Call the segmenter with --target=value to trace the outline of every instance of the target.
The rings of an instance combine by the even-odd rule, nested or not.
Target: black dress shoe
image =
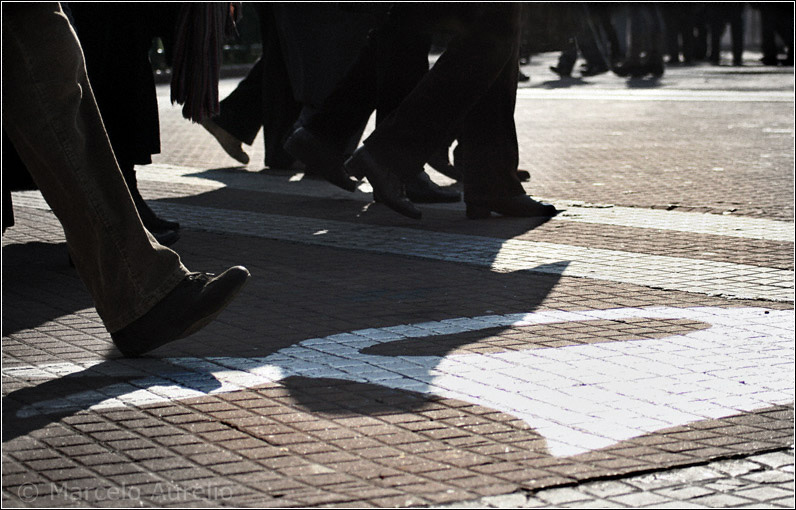
[[[132,198],[144,226],[152,233],[160,232],[175,231],[179,230],[180,226],[178,222],[163,219],[157,216],[149,206],[143,199],[137,189],[130,189]]]
[[[178,231],[180,229],[180,225],[177,221],[166,220],[157,216],[152,211],[152,215],[146,214],[142,215],[142,221],[147,228],[152,232]],[[139,213],[141,216],[141,211],[139,208]],[[151,210],[147,205],[147,209]]]
[[[462,196],[458,190],[442,188],[431,180],[424,170],[413,177],[405,182],[406,195],[409,200],[415,203],[448,203],[459,202]]]
[[[470,219],[484,219],[491,217],[491,212],[495,212],[502,215],[516,217],[551,217],[556,215],[558,211],[553,205],[539,202],[526,195],[521,195],[517,196],[496,199],[483,199],[479,200],[469,199],[465,199],[466,207],[466,216]]]
[[[622,77],[635,76],[639,73],[642,66],[640,62],[632,61],[626,61],[618,64],[614,66],[612,70],[617,76]]]
[[[651,56],[647,64],[647,70],[654,78],[658,78],[662,77],[665,71],[665,65],[662,57],[658,56]]]
[[[608,67],[604,65],[592,65],[590,66],[585,66],[581,71],[581,76],[585,77],[589,77],[594,76],[605,73],[609,71]]]
[[[420,219],[422,215],[421,211],[417,209],[407,197],[405,193],[404,184],[398,176],[377,163],[365,146],[361,146],[346,162],[345,167],[353,175],[361,174],[367,178],[374,190],[374,194],[378,194],[380,201],[398,213],[413,219]]]
[[[162,246],[169,246],[175,243],[179,238],[179,233],[180,225],[178,222],[166,220],[158,217],[141,196],[137,189],[131,191],[134,203],[144,226],[158,241]]]
[[[571,71],[569,72],[565,71],[560,68],[556,66],[550,66],[549,69],[556,74],[561,78],[570,78],[571,76]]]
[[[137,178],[135,170],[130,166],[126,166],[121,170],[136,208],[145,227],[152,232],[156,232],[174,230],[179,230],[180,226],[178,222],[163,219],[157,216],[142,197],[137,185]]]
[[[314,135],[304,127],[299,127],[288,137],[284,145],[285,151],[293,157],[305,164],[309,173],[320,176],[329,182],[347,191],[354,192],[359,184],[347,173],[343,164],[343,155],[333,147]]]
[[[235,266],[216,276],[210,273],[190,273],[167,295],[144,315],[119,331],[111,334],[114,344],[127,357],[139,356],[168,343],[191,335],[210,323],[231,301],[244,285],[250,275],[248,270],[241,266]]]

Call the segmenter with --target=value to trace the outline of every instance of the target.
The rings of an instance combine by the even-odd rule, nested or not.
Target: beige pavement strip
[[[793,242],[796,236],[795,223],[765,219],[701,213],[657,210],[589,204],[579,202],[548,200],[564,211],[552,220],[677,231],[698,234],[716,235],[782,242]],[[229,172],[221,173],[168,165],[149,165],[138,169],[139,179],[152,181],[212,187],[216,189],[223,187],[307,196],[339,196],[348,198],[358,196],[337,190],[326,183],[317,180],[291,181],[284,176],[279,177],[245,172]],[[423,205],[422,208],[438,208],[462,210],[465,205],[461,204]],[[371,195],[364,195],[362,200],[369,200]],[[361,188],[367,192],[371,189],[365,185]]]
[[[555,218],[559,220],[606,225],[676,231],[697,234],[704,234],[782,242],[793,242],[796,235],[794,223],[758,218],[719,215],[704,213],[670,211],[623,207],[599,207],[579,206],[575,204]]]
[[[686,258],[661,256],[522,240],[503,240],[489,237],[426,232],[408,228],[359,225],[338,221],[157,203],[152,206],[168,217],[179,217],[185,226],[221,233],[230,233],[340,248],[404,255],[485,266],[499,272],[507,272],[527,270],[641,285],[664,289],[694,292],[731,298],[758,299],[792,302],[794,298],[794,271]]]
[[[365,225],[329,220],[152,202],[153,209],[169,217],[179,217],[183,226],[213,232],[242,235],[339,248],[409,256],[484,266],[498,272],[527,271],[542,272],[704,294],[729,298],[754,299],[789,302],[794,301],[794,272],[780,269],[678,257],[662,256],[523,240],[503,240],[489,237],[442,233],[438,232],[431,235],[427,232],[408,228]],[[19,206],[47,207],[43,200],[28,193]]]
[[[571,90],[532,88],[519,88],[517,94],[517,98],[522,100],[529,99],[538,100],[549,99],[613,101],[617,100],[632,101],[697,101],[720,102],[794,102],[793,92],[777,91],[698,90],[676,89],[634,89],[612,90],[605,89],[593,90]]]

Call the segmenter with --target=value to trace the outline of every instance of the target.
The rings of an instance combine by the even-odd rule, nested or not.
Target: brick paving
[[[520,492],[497,496],[490,496],[467,502],[458,502],[453,505],[440,505],[435,508],[547,508],[551,506],[566,508],[710,508],[722,507],[743,508],[792,508],[794,504],[793,485],[794,452],[791,448],[734,459],[724,459],[690,467],[656,472],[621,478],[586,482],[572,486]]]
[[[294,171],[262,168],[262,140],[250,147],[251,165],[238,168],[203,129],[184,120],[160,86],[162,153],[138,174],[142,193],[159,212],[184,224],[177,250],[189,268],[217,271],[240,262],[252,271],[251,282],[228,310],[202,332],[131,361],[116,352],[68,258],[60,225],[36,192],[14,193],[16,225],[3,235],[3,506],[40,506],[475,507],[793,507],[793,73],[750,64],[742,69],[706,67],[669,69],[658,87],[633,87],[612,75],[560,83],[545,71],[554,55],[543,55],[524,69],[534,78],[518,94],[517,118],[522,167],[531,171],[528,193],[553,201],[565,212],[548,222],[495,217],[484,221],[465,220],[462,204],[422,207],[425,219],[414,223],[372,203],[367,183],[351,195]],[[222,81],[222,97],[236,85],[235,79]],[[431,171],[439,184],[456,185]]]

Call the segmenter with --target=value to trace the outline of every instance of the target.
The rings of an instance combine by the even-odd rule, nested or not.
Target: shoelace
[[[217,276],[213,273],[195,272],[191,272],[186,277],[187,279],[193,281],[195,280],[200,281],[208,281]]]

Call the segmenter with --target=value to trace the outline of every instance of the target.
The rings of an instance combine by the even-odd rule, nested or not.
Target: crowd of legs
[[[365,178],[372,187],[374,200],[411,219],[423,218],[417,204],[464,201],[466,218],[479,221],[493,215],[552,218],[558,212],[554,206],[531,198],[522,183],[530,177],[519,168],[519,148],[514,116],[521,61],[530,57],[526,23],[540,22],[534,7],[516,3],[397,3],[312,6],[297,4],[255,4],[263,53],[234,91],[219,103],[216,114],[200,122],[236,162],[249,164],[245,149],[263,131],[266,168],[299,169],[352,193]],[[154,37],[162,40],[169,55],[180,3],[56,3],[3,3],[3,84],[4,220],[12,210],[6,175],[26,170],[63,226],[70,256],[116,346],[125,355],[136,356],[200,330],[228,305],[250,276],[245,267],[232,266],[220,275],[189,271],[169,246],[179,239],[180,223],[156,215],[139,192],[135,167],[150,164],[160,148],[157,94],[149,55]],[[669,66],[705,58],[719,64],[723,32],[730,25],[733,65],[743,65],[743,4],[669,5],[634,3],[620,6],[578,4],[565,6],[557,50],[563,50],[554,73],[569,78],[579,55],[585,59],[582,77],[613,71],[620,76],[660,78],[667,57]],[[757,4],[765,32],[762,43],[764,65],[792,65],[793,24],[779,5]],[[429,178],[426,165],[461,184],[444,188]],[[445,44],[432,66],[428,65],[434,37],[445,33]],[[629,23],[627,35],[612,24],[619,7]],[[375,111],[375,128],[366,134],[366,125]]]

